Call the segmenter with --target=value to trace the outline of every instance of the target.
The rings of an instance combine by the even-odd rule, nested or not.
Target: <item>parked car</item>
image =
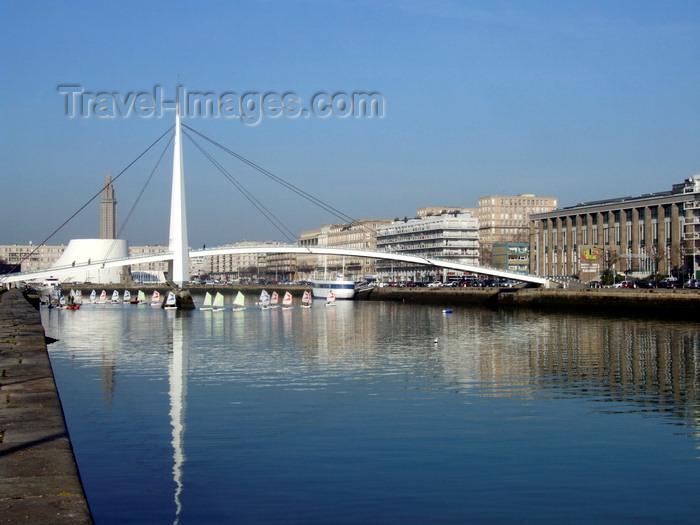
[[[684,284],[684,288],[700,288],[700,279],[688,279]]]
[[[677,278],[673,277],[667,277],[658,282],[658,286],[661,288],[677,288],[679,284],[679,282]]]
[[[438,288],[442,286],[442,282],[438,281],[432,281],[434,282],[429,282],[427,285],[427,287],[432,288]]]
[[[655,286],[656,283],[652,281],[642,280],[635,280],[634,283],[635,287],[640,289],[644,288],[644,289],[656,287]]]
[[[591,288],[602,288],[602,283],[599,281],[594,280],[589,282],[588,285]]]
[[[634,288],[635,286],[633,281],[628,281],[624,280],[626,281],[621,281],[613,285],[613,288]]]

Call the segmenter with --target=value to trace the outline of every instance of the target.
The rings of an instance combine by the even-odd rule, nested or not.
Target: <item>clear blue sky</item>
[[[190,118],[185,123],[357,219],[413,216],[418,206],[475,206],[480,195],[530,193],[558,197],[561,207],[587,200],[665,190],[700,170],[700,2],[686,1],[417,2],[394,0],[380,2],[292,1],[228,2],[24,2],[3,0],[0,9],[0,244],[39,242],[100,189],[106,173],[117,174],[174,122],[172,111],[159,118],[67,118],[58,85],[75,84],[90,92],[149,92],[158,84],[171,96],[178,80],[190,91],[297,93],[305,104],[315,92],[377,91],[385,98],[384,118],[264,118],[253,127],[234,119]],[[196,246],[282,237],[186,139],[184,145],[190,244]],[[233,174],[295,233],[338,220],[287,191],[262,180],[259,174],[209,148]],[[167,244],[171,155],[169,151],[121,236],[133,244]],[[147,156],[116,183],[120,222],[125,218],[157,160],[158,153]],[[99,198],[48,243],[99,235]]]

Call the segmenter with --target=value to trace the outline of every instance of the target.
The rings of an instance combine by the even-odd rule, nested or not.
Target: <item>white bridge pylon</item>
[[[389,260],[448,269],[452,270],[475,273],[536,284],[549,289],[551,281],[546,278],[527,274],[523,274],[490,268],[458,263],[440,259],[372,250],[349,249],[329,247],[305,247],[293,245],[279,245],[273,246],[264,245],[257,247],[253,246],[239,247],[220,247],[188,251],[189,258],[233,254],[277,254],[281,253],[296,254],[334,255]],[[8,283],[56,277],[60,279],[60,275],[71,275],[80,270],[119,267],[144,263],[173,260],[173,251],[148,255],[107,260],[89,264],[78,264],[63,268],[57,267],[41,270],[11,274],[0,278],[0,283]]]

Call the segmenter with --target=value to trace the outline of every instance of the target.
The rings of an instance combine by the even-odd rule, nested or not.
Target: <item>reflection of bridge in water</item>
[[[176,111],[171,202],[169,250],[161,253],[148,255],[114,259],[106,259],[95,262],[77,262],[67,267],[54,267],[41,270],[8,274],[0,278],[0,283],[9,283],[42,279],[53,277],[69,276],[77,271],[98,270],[102,268],[114,268],[152,262],[165,261],[169,262],[168,273],[170,281],[181,287],[189,282],[189,258],[194,257],[203,257],[217,255],[250,253],[269,254],[310,254],[348,256],[388,260],[451,270],[475,273],[506,279],[516,280],[539,286],[550,287],[551,282],[547,278],[474,265],[464,264],[442,259],[373,250],[347,249],[331,247],[288,245],[249,247],[226,247],[197,250],[189,250],[188,245],[180,114],[178,105]]]

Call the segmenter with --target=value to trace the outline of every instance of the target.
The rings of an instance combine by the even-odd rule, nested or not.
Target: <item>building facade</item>
[[[638,277],[645,277],[652,274],[670,275],[674,273],[698,275],[700,251],[700,175],[695,175],[682,183],[674,185],[670,191],[584,203],[554,211],[531,216],[530,229],[531,273],[553,276],[578,276],[583,280],[597,279],[606,271]]]
[[[477,216],[479,224],[480,261],[484,265],[491,265],[493,245],[497,243],[529,243],[529,218],[531,214],[551,211],[557,209],[557,197],[539,197],[530,193],[524,193],[514,196],[492,195],[479,198]]]
[[[372,250],[377,249],[377,230],[383,226],[390,224],[392,220],[380,219],[361,219],[350,223],[342,224],[324,225],[317,229],[302,232],[296,241],[302,246],[318,246],[363,250]],[[335,255],[306,255],[298,254],[296,259],[300,275],[306,276],[309,270],[313,268],[313,274],[320,277],[329,272],[334,273],[341,273],[350,279],[361,280],[374,276],[376,272],[376,259]]]
[[[422,218],[405,219],[377,228],[377,249],[385,251],[450,260],[458,263],[474,265],[478,264],[479,244],[479,221],[468,211],[456,211],[433,215],[426,215]],[[446,273],[423,265],[414,265],[383,260],[378,260],[375,265],[378,276],[383,280],[427,281],[445,277]]]
[[[491,264],[494,268],[521,273],[529,273],[529,243],[497,243],[492,245],[492,262]]]

